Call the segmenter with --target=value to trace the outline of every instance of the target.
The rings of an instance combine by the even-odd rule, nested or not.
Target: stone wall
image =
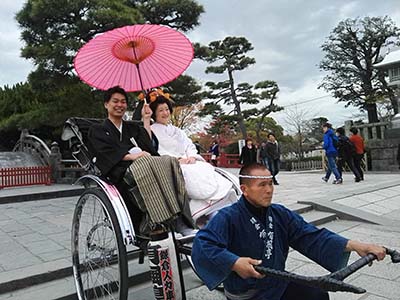
[[[372,171],[387,171],[398,172],[400,171],[399,166],[397,159],[398,152],[398,148],[400,144],[400,138],[395,139],[375,140],[368,140],[368,148],[370,153],[371,161],[371,167]]]

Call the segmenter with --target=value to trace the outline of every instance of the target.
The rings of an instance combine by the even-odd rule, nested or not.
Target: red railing
[[[26,186],[31,185],[37,185],[41,184],[50,185],[51,183],[51,166],[38,166],[36,167],[26,167],[4,168],[0,169],[0,189],[6,187]]]
[[[231,154],[221,153],[217,160],[217,165],[218,167],[229,168],[239,168],[242,166],[238,163],[239,157],[239,155],[237,154]],[[211,163],[211,153],[201,153],[201,155],[206,161]]]

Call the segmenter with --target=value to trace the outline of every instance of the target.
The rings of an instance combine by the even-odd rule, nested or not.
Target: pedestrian
[[[253,142],[251,138],[247,138],[245,142],[246,142],[245,146],[242,147],[241,153],[239,159],[239,164],[246,165],[256,163],[257,159],[257,150],[255,146],[254,147]]]
[[[212,164],[216,167],[217,167],[218,160],[219,154],[220,156],[219,149],[219,145],[217,141],[215,139],[212,143],[211,147],[210,145],[209,153],[211,153],[211,155],[210,159]]]
[[[332,129],[332,125],[329,123],[325,123],[322,127],[324,133],[323,140],[323,146],[327,158],[327,162],[328,162],[326,175],[321,179],[327,183],[332,173],[335,175],[335,180],[331,183],[336,184],[342,184],[343,180],[337,168],[336,159],[338,154],[337,149],[337,144],[338,140]]]
[[[332,272],[336,271],[346,265],[351,252],[355,250],[361,257],[371,252],[380,260],[384,259],[387,251],[384,247],[372,244],[363,243],[353,240],[349,240],[324,228],[318,228],[307,222],[299,215],[281,205],[271,203],[274,189],[271,174],[262,164],[254,164],[242,167],[239,174],[240,187],[243,193],[240,199],[232,205],[221,209],[210,221],[207,225],[196,234],[192,250],[192,258],[196,271],[210,290],[216,289],[223,282],[226,299],[269,300],[324,300],[329,299],[328,293],[319,289],[306,286],[263,275],[254,270],[254,265],[280,270],[284,270],[286,261],[290,247]]]
[[[355,182],[360,182],[360,175],[358,171],[354,166],[353,157],[356,154],[354,145],[345,134],[345,130],[341,127],[336,129],[336,134],[338,138],[338,144],[337,148],[338,152],[338,161],[337,165],[341,178],[342,174],[344,168],[346,164],[353,173],[355,177]]]
[[[353,157],[354,165],[360,175],[360,179],[364,181],[364,175],[363,171],[361,167],[361,162],[363,159],[365,151],[365,147],[363,138],[358,134],[358,129],[354,127],[353,126],[350,130],[351,134],[349,140],[354,144],[355,148],[355,153]]]
[[[397,157],[397,162],[399,166],[399,170],[400,168],[400,142],[398,146]]]
[[[195,146],[198,154],[201,154],[202,150],[202,146],[200,145],[199,141],[194,141],[193,143]]]
[[[269,133],[267,137],[268,137],[268,140],[266,144],[268,168],[271,173],[273,177],[273,181],[274,185],[279,185],[278,181],[276,180],[276,176],[279,172],[280,168],[280,156],[281,154],[280,145],[276,139],[275,135],[273,133]]]
[[[260,147],[259,150],[259,159],[260,163],[267,167],[268,168],[267,154],[266,143],[267,142],[262,142]]]

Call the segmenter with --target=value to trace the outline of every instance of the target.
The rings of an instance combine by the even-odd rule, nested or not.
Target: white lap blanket
[[[196,223],[197,219],[202,216],[209,216],[218,211],[222,208],[235,203],[238,199],[237,195],[233,189],[230,189],[228,193],[222,198],[214,200],[197,200],[193,199],[189,201],[189,204],[193,221]]]
[[[232,189],[232,182],[227,179],[215,171],[214,167],[208,163],[197,160],[195,164],[180,164],[185,182],[186,190],[190,200],[189,204],[193,220],[195,221],[201,216],[210,214],[236,201],[237,201],[237,196]]]
[[[192,164],[180,164],[185,182],[185,186],[190,199],[203,200],[212,200],[219,199],[225,196],[228,192],[232,186],[232,183],[221,175],[217,173],[212,165],[208,163],[200,161],[196,161],[196,163]]]

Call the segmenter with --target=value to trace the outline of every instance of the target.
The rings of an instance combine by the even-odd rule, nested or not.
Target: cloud
[[[358,1],[352,1],[347,3],[346,3],[341,7],[339,9],[339,15],[340,19],[345,19],[353,17],[359,10],[359,5]]]
[[[211,41],[223,39],[227,36],[245,36],[253,45],[255,49],[248,54],[256,59],[256,64],[243,71],[235,73],[236,82],[248,82],[252,84],[262,80],[275,80],[281,89],[279,102],[288,103],[315,98],[326,94],[317,88],[324,74],[319,71],[318,65],[323,56],[320,47],[334,27],[343,19],[368,16],[380,16],[389,15],[400,27],[400,7],[397,0],[388,0],[384,1],[368,0],[357,1],[337,0],[333,2],[329,0],[253,0],[249,1],[237,0],[198,0],[204,7],[206,11],[200,18],[201,25],[187,34],[191,41],[207,44]],[[20,31],[14,18],[15,13],[21,9],[25,0],[1,0],[0,5],[0,52],[2,56],[0,63],[0,85],[11,84],[25,80],[32,67],[30,62],[20,57],[20,49],[22,45],[20,38]],[[316,104],[322,113],[338,123],[350,116],[358,109],[345,109],[341,103],[337,104],[333,98],[327,97],[318,102],[311,102],[310,109],[314,109]],[[218,81],[226,79],[226,75],[205,74],[206,63],[199,61],[194,61],[186,73],[193,76],[203,83],[207,81]],[[275,116],[280,120],[279,113]]]
[[[357,108],[351,107],[345,108],[345,104],[341,102],[339,103],[332,96],[321,89],[317,88],[322,79],[322,76],[315,76],[307,79],[304,84],[300,89],[292,89],[288,87],[282,87],[276,103],[282,106],[287,110],[294,110],[305,111],[308,118],[321,117],[319,116],[325,117],[335,126],[340,126],[344,124],[344,121],[353,119],[353,115],[358,114],[359,110]],[[286,110],[280,111],[270,115],[275,118],[279,124],[285,124],[286,114]]]
[[[22,47],[22,43],[20,39],[20,30],[15,19],[15,15],[22,7],[24,0],[4,0],[0,2],[0,53],[2,58],[0,61],[0,86],[8,85],[12,85],[16,83],[26,81],[26,77],[33,67],[29,61],[20,57],[20,48]]]
[[[276,81],[281,88],[280,99],[283,103],[311,99],[327,94],[322,90],[317,89],[324,75],[319,69],[318,65],[323,57],[321,46],[335,26],[343,19],[370,16],[380,16],[389,15],[400,27],[400,7],[397,0],[392,0],[377,2],[373,0],[354,1],[338,0],[333,4],[328,0],[295,0],[268,1],[256,0],[251,1],[206,0],[198,1],[204,5],[206,12],[202,17],[200,26],[188,35],[193,42],[207,43],[216,39],[222,39],[228,36],[245,36],[253,45],[255,49],[247,54],[255,58],[257,63],[247,69],[235,74],[236,82],[244,81],[253,84],[259,81],[268,79]],[[357,108],[345,108],[343,103],[337,103],[335,99],[330,96],[303,106],[315,111],[316,106],[321,114],[329,118],[333,123],[338,125],[346,119],[351,119],[353,114],[358,112]],[[195,61],[186,73],[199,78],[201,82],[225,79],[226,76],[207,74],[203,73],[207,64]],[[282,112],[274,115],[279,121],[283,121]]]

